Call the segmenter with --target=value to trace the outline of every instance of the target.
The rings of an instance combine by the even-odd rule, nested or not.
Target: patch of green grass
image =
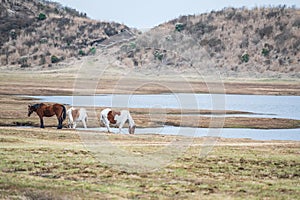
[[[198,198],[205,199],[217,199],[225,197],[229,199],[296,199],[300,196],[299,182],[300,173],[299,142],[292,145],[261,146],[257,147],[247,146],[216,146],[210,154],[203,158],[198,155],[201,146],[191,146],[186,153],[172,162],[167,166],[155,171],[145,172],[129,172],[109,167],[101,163],[101,158],[97,159],[81,145],[75,131],[69,131],[49,129],[18,129],[0,128],[0,137],[3,141],[0,147],[0,198],[9,199],[17,197],[22,198],[42,199],[46,197],[51,198],[81,199],[112,198],[118,199],[122,198],[163,199],[175,198],[188,199]],[[109,138],[113,141],[134,142],[135,143],[148,140],[147,144],[157,138],[138,136],[126,137],[122,135],[113,135]],[[138,150],[138,154],[148,154],[152,148],[148,144],[143,152],[142,146],[128,150]]]

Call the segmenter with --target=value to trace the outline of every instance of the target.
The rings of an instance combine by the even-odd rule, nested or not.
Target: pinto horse
[[[38,103],[40,104],[28,105],[28,118],[34,112],[36,112],[40,119],[40,128],[44,128],[43,116],[44,117],[53,117],[55,114],[58,120],[58,124],[57,129],[62,129],[62,123],[66,118],[66,109],[64,105],[58,104],[47,105],[43,103]]]
[[[71,107],[71,108],[67,110],[68,123],[68,127],[71,128],[75,129],[77,124],[77,122],[80,122],[80,120],[83,124],[84,128],[87,128],[87,124],[86,126],[87,120],[87,113],[85,108],[76,109],[76,108]]]
[[[129,130],[129,134],[134,134],[136,125],[130,114],[128,110],[122,110],[119,112],[109,109],[111,108],[107,108],[103,110],[102,109],[100,116],[100,121],[102,121],[106,127],[109,133],[110,132],[111,132],[109,124],[117,125],[119,128],[119,133],[121,133],[122,128],[127,121],[129,125],[128,130]]]

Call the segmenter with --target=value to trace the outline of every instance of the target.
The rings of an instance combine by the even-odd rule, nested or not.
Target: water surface
[[[205,94],[187,94],[175,93],[173,94],[158,94],[136,95],[107,95],[85,96],[32,96],[30,97],[38,98],[44,102],[56,102],[76,106],[87,106],[112,107],[119,108],[117,107],[138,108],[164,108],[187,109],[193,109],[200,110],[198,109],[221,110],[232,110],[256,113],[256,115],[239,115],[237,116],[254,117],[279,118],[296,119],[300,119],[300,96],[283,96],[261,95],[237,95]]]

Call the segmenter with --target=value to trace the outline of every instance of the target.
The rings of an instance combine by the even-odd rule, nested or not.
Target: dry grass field
[[[141,199],[246,199],[296,199],[300,196],[299,183],[299,155],[300,143],[278,141],[266,142],[241,139],[219,139],[213,149],[205,157],[199,157],[205,138],[194,139],[192,145],[180,156],[171,161],[166,165],[151,171],[125,170],[118,169],[118,166],[110,166],[105,164],[99,155],[97,156],[86,148],[80,139],[79,133],[72,130],[57,130],[53,128],[47,128],[43,130],[36,128],[20,128],[0,127],[0,154],[1,158],[0,167],[0,199]],[[113,148],[121,148],[128,153],[138,156],[146,156],[157,149],[169,145],[170,141],[181,138],[177,136],[145,135],[130,136],[126,135],[110,135],[99,133],[102,137],[107,137],[110,142],[114,144]],[[170,151],[161,157],[172,156]],[[117,155],[111,154],[112,160]]]
[[[177,146],[172,145],[174,141],[184,141],[186,137],[151,134],[141,135],[127,135],[109,134],[91,131],[83,132],[66,129],[56,130],[57,121],[54,117],[45,119],[46,129],[40,129],[38,117],[34,115],[27,117],[27,104],[37,101],[21,95],[72,95],[77,70],[72,68],[59,71],[21,72],[8,71],[3,70],[0,74],[0,100],[1,104],[0,119],[0,199],[163,199],[267,199],[297,199],[300,194],[299,185],[299,155],[300,143],[296,141],[257,141],[245,139],[199,138],[191,138],[191,142],[179,155],[172,153],[179,150]],[[266,81],[237,83],[229,81],[225,84],[226,92],[230,93],[289,94],[299,94],[300,89],[297,82],[288,82],[284,81],[277,83]],[[299,127],[299,120],[244,118],[225,118],[224,127],[257,128],[292,128]],[[184,122],[180,118],[181,114],[210,113],[218,114],[219,111],[203,110],[182,110],[170,109],[164,111],[167,115],[165,123],[172,125],[208,127],[211,118],[194,116]],[[153,170],[144,169],[144,163],[129,159],[125,161],[130,165],[134,164],[133,168],[122,169],[119,164],[107,164],[105,159],[116,160],[120,157],[119,151],[129,154],[132,158],[147,158],[154,155],[158,156],[151,164],[156,164],[163,160],[168,162],[163,165],[159,165]],[[154,127],[161,126],[161,121],[149,118],[149,113],[160,113],[162,110],[136,109],[130,109],[139,127]],[[99,93],[112,93],[111,85],[118,82],[118,77],[107,76],[95,90]],[[83,138],[88,136],[102,151],[106,146],[101,146],[103,139],[111,144],[113,148],[106,148],[106,154],[102,156],[93,151]],[[134,92],[139,93],[153,93],[168,92],[165,88],[155,85],[147,85]],[[89,112],[89,127],[99,127],[97,116],[101,108],[87,108]],[[119,88],[121,92],[130,90],[145,80],[134,77],[130,83]],[[190,80],[194,92],[207,92],[207,84]],[[167,77],[160,77],[162,85],[178,85],[178,92],[182,91],[181,87],[182,83]],[[239,114],[241,111],[225,111],[232,114]],[[206,154],[202,156],[201,152],[206,150]],[[205,142],[212,139],[213,143]]]
[[[40,129],[37,114],[27,117],[27,105],[40,101],[27,96],[73,96],[103,94],[140,94],[185,93],[277,95],[291,95],[300,96],[299,58],[299,9],[282,7],[255,8],[251,10],[230,8],[199,15],[183,16],[160,25],[144,33],[121,24],[112,22],[101,22],[86,18],[86,14],[50,1],[40,1],[2,0],[0,7],[2,17],[0,25],[0,116],[0,199],[149,199],[300,199],[300,141],[259,141],[247,139],[226,139],[218,137],[187,137],[175,135],[149,134],[110,134],[102,131],[68,129],[65,120],[63,130],[56,130],[57,122],[55,117],[45,118],[45,129]],[[170,126],[196,127],[207,128],[212,127],[266,129],[283,129],[300,128],[300,120],[272,118],[236,117],[240,114],[254,114],[236,110],[197,110],[153,108],[135,108],[130,110],[138,128]],[[102,107],[86,107],[88,114],[88,127],[93,128],[99,127],[99,114]],[[217,118],[218,123],[213,123],[215,116],[226,114],[235,114]]]

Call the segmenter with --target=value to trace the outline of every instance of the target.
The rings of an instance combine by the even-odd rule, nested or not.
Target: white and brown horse
[[[78,109],[71,107],[71,108],[67,110],[68,123],[68,127],[71,128],[75,129],[77,124],[77,122],[80,122],[80,120],[83,124],[84,128],[87,128],[87,124],[86,126],[87,120],[87,114],[86,109],[82,108]]]
[[[119,127],[119,133],[121,133],[121,131],[125,123],[128,122],[129,126],[128,128],[129,134],[134,134],[136,125],[128,110],[122,110],[119,112],[109,109],[111,108],[107,108],[103,110],[102,109],[100,116],[100,121],[102,121],[106,127],[109,133],[110,132],[111,132],[109,124],[115,125]]]

